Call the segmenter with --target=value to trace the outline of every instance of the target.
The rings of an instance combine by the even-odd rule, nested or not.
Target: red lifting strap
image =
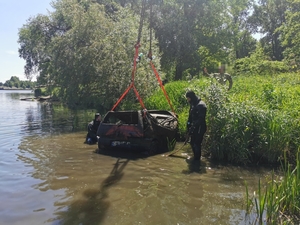
[[[135,54],[133,64],[132,75],[131,84],[129,86],[121,96],[112,108],[111,111],[114,111],[115,109],[118,105],[128,93],[129,92],[132,87],[133,89],[133,90],[139,101],[139,102],[143,109],[146,109],[142,100],[137,90],[134,85],[134,78],[136,71],[136,60],[138,56],[138,50],[140,46],[140,45],[138,42],[135,46]]]
[[[124,98],[127,95],[131,88],[132,88],[135,94],[139,101],[139,102],[143,109],[146,109],[142,100],[135,86],[134,85],[134,78],[136,71],[136,64],[137,64],[136,60],[138,56],[138,50],[140,46],[140,45],[138,42],[135,46],[135,54],[133,63],[132,76],[131,82],[129,86],[121,96],[112,108],[111,111],[114,111],[115,109],[118,105]],[[175,114],[175,112],[170,100],[165,89],[158,73],[151,59],[148,54],[148,56],[150,59],[150,64],[153,71],[165,96],[170,106],[173,113]]]
[[[164,87],[162,82],[156,69],[151,60],[150,63],[150,64],[153,71],[160,85],[161,89],[162,89],[165,96],[171,108],[173,113],[175,114],[175,112],[170,100]]]

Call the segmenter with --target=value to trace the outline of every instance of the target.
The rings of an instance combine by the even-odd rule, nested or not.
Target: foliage
[[[291,68],[295,71],[299,71],[300,63],[300,55],[299,51],[300,45],[300,30],[299,26],[300,12],[300,5],[299,1],[295,0],[288,0],[289,6],[288,10],[286,12],[286,23],[281,25],[280,29],[281,29],[283,33],[282,42],[283,44],[286,48],[284,52],[284,55],[285,59],[289,64]]]
[[[283,59],[283,53],[284,49],[281,43],[280,36],[281,38],[282,32],[278,28],[282,25],[284,25],[286,20],[285,15],[286,10],[287,11],[288,7],[287,0],[258,0],[260,1],[255,1],[253,13],[249,19],[249,23],[254,27],[258,27],[260,32],[265,35],[260,40],[265,53],[273,60],[280,61]]]
[[[159,47],[162,54],[162,67],[164,71],[174,71],[174,80],[179,80],[183,78],[186,70],[193,77],[197,76],[202,69],[203,65],[202,59],[197,50],[203,46],[208,49],[214,59],[218,61],[225,61],[228,54],[226,50],[230,48],[230,33],[228,28],[224,22],[229,17],[226,13],[225,1],[191,0],[185,1],[177,0],[175,1],[165,1],[160,7],[156,7],[153,17],[153,27],[159,42]]]
[[[270,224],[296,224],[296,220],[299,220],[299,216],[300,204],[300,186],[299,182],[300,178],[300,154],[299,149],[296,155],[296,161],[297,163],[293,166],[289,164],[286,157],[282,166],[282,176],[276,176],[272,172],[272,176],[267,178],[264,186],[259,179],[258,191],[251,198],[248,190],[246,190],[247,196],[247,213],[250,214],[252,213],[255,214],[259,221],[266,220]],[[252,210],[252,206],[256,206],[254,210]]]
[[[248,20],[250,14],[251,14],[253,2],[248,0],[232,0],[224,2],[227,4],[226,9],[226,14],[228,14],[227,18],[225,18],[226,23],[228,23],[228,28],[231,32],[230,31],[228,35],[232,42],[232,46],[228,51],[232,52],[231,53],[232,60],[242,58],[250,55],[250,54],[255,48],[256,40],[252,36],[253,31],[250,26]],[[222,60],[223,65],[227,61]]]
[[[177,114],[179,122],[179,129],[181,137],[184,137],[186,132],[186,122],[188,115],[189,106],[185,98],[185,94],[188,90],[192,90],[201,97],[202,95],[202,91],[209,81],[208,79],[201,80],[195,79],[189,82],[187,81],[177,81],[169,83],[165,85],[165,89],[167,93],[175,113]],[[147,109],[157,109],[172,110],[168,102],[161,89],[157,88],[156,92],[151,96],[145,100],[145,104]]]
[[[283,159],[283,153],[287,151],[290,162],[294,161],[295,152],[300,143],[300,125],[299,116],[300,108],[298,102],[300,91],[299,87],[294,85],[300,83],[299,76],[295,74],[280,74],[282,75],[264,76],[240,76],[235,78],[233,88],[228,92],[224,86],[222,86],[214,80],[209,78],[197,79],[190,81],[180,81],[168,83],[166,86],[167,92],[170,98],[175,111],[179,117],[179,128],[182,138],[186,131],[186,122],[188,115],[188,105],[185,99],[184,95],[187,90],[194,90],[206,103],[208,107],[207,121],[208,125],[208,129],[204,148],[211,154],[212,158],[221,161],[223,160],[234,163],[245,164],[250,162],[261,163],[277,163]],[[161,90],[157,90],[153,95],[145,100],[145,104],[148,109],[163,109],[170,110],[168,103]]]
[[[267,56],[264,53],[262,47],[258,45],[255,51],[251,56],[236,60],[235,63],[234,68],[235,66],[235,72],[237,75],[242,74],[252,75],[257,74],[263,75],[274,74],[278,74],[284,72],[288,72],[289,68],[284,62],[280,61],[273,61],[269,60]]]
[[[139,17],[133,14],[129,8],[117,8],[115,12],[108,15],[104,6],[92,1],[79,2],[74,0],[61,0],[54,3],[55,11],[48,16],[39,15],[35,18],[31,18],[25,26],[19,32],[20,54],[27,62],[25,71],[28,76],[37,71],[40,73],[39,80],[44,82],[50,87],[59,86],[59,97],[71,107],[95,107],[108,110],[126,89],[130,81],[132,66],[132,59],[134,55],[134,46],[136,42]],[[144,58],[137,65],[138,69],[136,77],[136,87],[142,97],[149,95],[152,91],[155,77],[151,75],[148,64]],[[145,34],[141,41],[146,44],[140,47],[140,52],[146,52],[148,47]],[[157,56],[153,63],[158,62],[159,58],[154,45],[152,52]],[[131,92],[128,97],[134,98]],[[157,67],[159,71],[159,65]]]
[[[167,137],[167,147],[168,151],[173,151],[176,145],[176,139],[175,138],[171,140],[170,141]]]
[[[299,31],[299,3],[295,0],[272,0],[262,1],[244,0],[240,1],[232,0],[228,1],[188,0],[146,1],[124,0],[107,1],[103,0],[92,1],[59,0],[53,2],[53,11],[47,15],[38,15],[29,19],[19,32],[20,56],[26,60],[25,71],[28,79],[35,75],[40,83],[50,86],[61,86],[61,98],[73,105],[83,104],[87,105],[99,105],[96,100],[104,101],[104,108],[110,108],[120,92],[114,90],[124,90],[129,81],[123,78],[124,74],[130,74],[131,70],[130,66],[137,32],[142,31],[142,51],[146,56],[149,40],[149,27],[154,32],[153,39],[153,54],[156,66],[162,68],[161,74],[171,81],[197,77],[205,66],[211,71],[221,64],[233,65],[237,59],[236,65],[237,73],[264,74],[282,72],[292,69],[297,70],[299,62]],[[258,32],[262,38],[260,40],[261,46],[257,47],[257,51],[263,51],[267,58],[261,61],[251,57],[254,52],[256,40],[252,37]],[[108,81],[102,85],[94,83],[116,76],[117,84],[108,85]],[[148,76],[145,65],[141,63],[141,81]],[[105,98],[100,90],[107,90],[109,98]],[[137,28],[141,20],[144,25],[144,29]],[[151,90],[151,86],[144,92],[145,97]],[[146,12],[141,14],[142,3]],[[74,83],[81,83],[80,87]],[[68,86],[66,81],[71,81]],[[110,83],[116,79],[112,78]],[[116,43],[123,43],[116,46]]]
[[[36,82],[30,81],[24,81],[20,80],[17,76],[13,76],[10,78],[11,79],[4,82],[6,83],[0,83],[0,86],[8,87],[13,88],[11,87],[26,89],[32,89],[36,86]]]

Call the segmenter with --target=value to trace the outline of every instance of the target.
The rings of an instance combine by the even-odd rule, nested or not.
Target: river
[[[173,157],[158,155],[148,157],[141,153],[113,151],[102,154],[94,153],[98,146],[84,144],[87,123],[92,119],[87,117],[85,113],[72,111],[65,108],[34,100],[21,101],[20,98],[28,98],[33,97],[32,91],[6,91],[0,90],[0,135],[1,139],[0,154],[0,225],[56,225],[60,224],[73,225],[152,225],[223,224],[253,224],[254,218],[245,217],[245,180],[251,193],[257,189],[258,178],[267,176],[269,172],[262,168],[253,167],[249,168],[233,166],[212,164],[208,159],[202,159],[201,166],[190,162],[186,158],[191,156],[191,149],[187,147]],[[178,143],[176,147],[181,147],[182,143]]]

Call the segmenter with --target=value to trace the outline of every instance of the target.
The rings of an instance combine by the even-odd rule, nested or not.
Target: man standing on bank
[[[194,160],[195,160],[199,161],[201,157],[201,147],[204,135],[206,131],[206,114],[207,108],[205,103],[198,97],[197,97],[193,91],[188,91],[186,94],[186,98],[190,105],[189,115],[187,123],[188,135],[190,135],[191,139],[190,143],[194,154]]]

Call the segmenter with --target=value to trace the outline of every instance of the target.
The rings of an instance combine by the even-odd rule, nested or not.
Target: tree
[[[12,84],[12,86],[19,88],[20,86],[20,79],[16,76],[12,76],[10,79],[10,80]]]
[[[55,11],[48,16],[38,16],[30,20],[20,31],[19,43],[21,44],[20,55],[27,60],[27,73],[31,73],[36,68],[40,72],[39,81],[46,82],[49,86],[58,85],[60,90],[59,97],[73,107],[77,107],[79,105],[109,109],[125,90],[130,82],[132,66],[132,62],[137,35],[139,22],[139,17],[134,15],[129,8],[125,8],[114,6],[116,10],[107,14],[105,5],[98,4],[92,1],[60,0],[53,4]],[[150,94],[157,84],[146,60],[142,60],[138,65],[138,71],[136,77],[136,87],[142,97]],[[145,53],[148,46],[145,33],[142,37],[142,45],[139,50]],[[159,70],[159,56],[154,60]],[[156,56],[158,56],[157,50],[154,45],[153,51]]]
[[[19,38],[18,42],[20,45],[19,54],[26,62],[24,69],[25,74],[28,79],[30,79],[34,76],[42,76],[47,73],[46,68],[50,59],[50,54],[49,56],[48,50],[51,39],[55,34],[56,30],[62,30],[62,28],[57,26],[51,22],[49,17],[40,14],[35,17],[29,18],[27,23],[20,29],[19,34]],[[39,74],[40,71],[43,74]]]
[[[280,28],[283,33],[282,39],[284,47],[286,47],[285,51],[284,52],[285,59],[290,65],[293,70],[299,70],[300,64],[300,51],[299,53],[300,45],[300,29],[299,25],[300,15],[300,2],[297,0],[290,0],[288,1],[289,5],[286,15],[286,23],[282,24],[281,28]]]
[[[226,4],[226,13],[229,15],[225,18],[228,18],[228,23],[227,21],[229,33],[228,38],[232,39],[232,50],[234,54],[234,59],[244,58],[250,55],[255,49],[256,44],[256,40],[251,36],[254,31],[249,25],[248,20],[250,12],[252,9],[252,4],[253,4],[252,0],[228,0]]]
[[[169,0],[160,5],[154,12],[154,26],[162,55],[162,66],[165,71],[175,71],[174,79],[176,80],[184,78],[183,74],[189,73],[192,76],[198,75],[202,68],[209,66],[216,62],[223,63],[228,63],[230,59],[229,54],[234,51],[234,59],[249,55],[255,48],[256,42],[251,34],[252,30],[248,26],[247,20],[251,4],[247,1],[229,1],[225,0],[219,1],[197,0]]]
[[[278,28],[286,22],[285,14],[288,5],[286,0],[260,0],[254,7],[254,12],[249,21],[251,21],[253,27],[258,27],[260,33],[264,34],[264,36],[261,40],[262,45],[265,51],[269,56],[273,60],[279,60],[279,61],[283,59],[283,54],[284,48],[283,48],[280,40],[281,32]]]
[[[197,52],[200,43],[205,45],[206,42],[209,35],[205,34],[208,27],[204,25],[206,20],[210,18],[213,22],[215,20],[209,12],[210,6],[210,1],[204,0],[190,0],[186,1],[178,0],[173,1],[166,1],[154,10],[153,21],[153,27],[156,32],[156,35],[159,41],[159,46],[162,53],[162,63],[164,71],[175,71],[174,79],[178,80],[183,78],[183,72],[188,69],[194,76],[200,71],[201,65],[201,60]]]
[[[12,88],[14,86],[12,81],[8,80],[4,83],[4,86]]]

